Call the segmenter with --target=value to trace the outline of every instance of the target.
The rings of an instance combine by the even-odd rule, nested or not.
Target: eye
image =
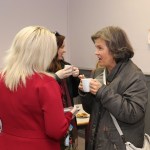
[[[102,50],[102,47],[101,46],[97,46],[95,47],[99,50]]]

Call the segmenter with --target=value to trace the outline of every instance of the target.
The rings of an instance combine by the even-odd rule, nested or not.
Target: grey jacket
[[[146,84],[145,76],[137,66],[130,60],[122,63],[118,63],[111,73],[107,77],[107,85],[103,85],[98,91],[96,95],[89,94],[79,91],[81,100],[83,105],[83,109],[87,112],[91,114],[88,133],[88,142],[87,150],[125,150],[125,145],[123,140],[120,136],[117,130],[114,125],[109,112],[111,112],[117,120],[124,134],[125,140],[129,141],[138,147],[142,147],[143,143],[144,133],[144,122],[145,110],[148,98],[148,92]],[[93,78],[98,78],[102,83],[103,79],[103,69],[97,69],[93,74]]]

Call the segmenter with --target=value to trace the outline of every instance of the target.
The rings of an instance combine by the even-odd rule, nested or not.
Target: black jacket
[[[91,114],[89,126],[89,133],[87,150],[125,150],[125,145],[116,128],[115,127],[110,115],[109,112],[111,112],[117,120],[124,134],[126,141],[129,141],[138,147],[142,147],[143,143],[144,133],[144,122],[145,110],[148,98],[148,92],[145,77],[139,68],[130,60],[129,61],[117,64],[116,67],[112,71],[107,77],[107,85],[103,85],[97,92],[96,96],[89,93],[87,94],[80,91],[80,95],[84,110]],[[100,82],[102,82],[103,76],[103,69],[98,69],[93,73],[93,78],[99,78]]]
[[[80,81],[78,77],[68,76],[70,77],[66,78],[67,85],[69,92],[72,102],[72,105],[74,105],[73,98],[78,96],[78,86]],[[65,61],[61,61],[62,68],[64,68],[64,65],[71,65],[71,64]]]

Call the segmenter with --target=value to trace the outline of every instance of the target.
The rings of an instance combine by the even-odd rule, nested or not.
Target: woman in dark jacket
[[[96,54],[99,60],[99,65],[103,68],[96,69],[92,77],[97,79],[91,79],[90,86],[90,93],[84,93],[81,80],[79,87],[80,91],[80,96],[82,101],[83,107],[85,111],[91,114],[90,119],[88,134],[88,141],[87,150],[125,150],[124,139],[131,142],[137,147],[141,148],[143,146],[144,132],[144,122],[145,110],[148,98],[148,92],[145,77],[141,70],[131,61],[132,56],[133,58],[134,53],[126,34],[123,30],[118,27],[108,26],[99,31],[92,36],[92,39],[96,47]],[[116,118],[124,134],[124,138],[120,136],[111,118],[110,113]],[[104,83],[106,78],[106,86]],[[84,78],[81,75],[80,78]]]
[[[78,96],[78,86],[80,81],[78,77],[79,73],[79,69],[77,67],[73,66],[69,63],[65,61],[63,55],[66,51],[65,48],[65,44],[64,39],[65,41],[65,36],[61,35],[57,32],[54,34],[56,35],[57,43],[57,47],[58,49],[56,57],[54,58],[48,71],[50,72],[54,72],[55,74],[55,76],[62,90],[62,96],[64,109],[66,107],[70,107],[74,106],[73,98],[77,96]],[[73,147],[73,150],[75,150],[77,146],[77,126],[76,121],[74,118],[71,123],[71,128],[73,127],[72,131],[69,136],[70,136],[69,147]],[[63,141],[61,146],[62,150],[63,150],[67,148],[69,150],[67,145],[66,147],[64,144],[65,141]],[[69,68],[65,68],[65,65],[70,65],[70,67]],[[66,137],[63,139],[66,140]]]

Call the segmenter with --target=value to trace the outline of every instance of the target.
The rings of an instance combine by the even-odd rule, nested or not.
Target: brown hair
[[[65,36],[62,35],[57,32],[55,32],[55,34],[57,42],[57,54],[51,63],[49,70],[52,72],[56,72],[61,69],[62,69],[61,62],[62,61],[58,60],[58,49],[62,46],[65,39]]]
[[[116,63],[121,62],[119,61],[124,61],[128,59],[133,57],[134,55],[133,49],[127,36],[125,32],[121,28],[113,26],[109,26],[107,27],[106,27],[97,32],[93,35],[91,37],[92,40],[95,44],[95,40],[99,38],[104,40],[106,43],[107,47],[108,47],[110,52],[113,56],[114,60],[115,58]]]

